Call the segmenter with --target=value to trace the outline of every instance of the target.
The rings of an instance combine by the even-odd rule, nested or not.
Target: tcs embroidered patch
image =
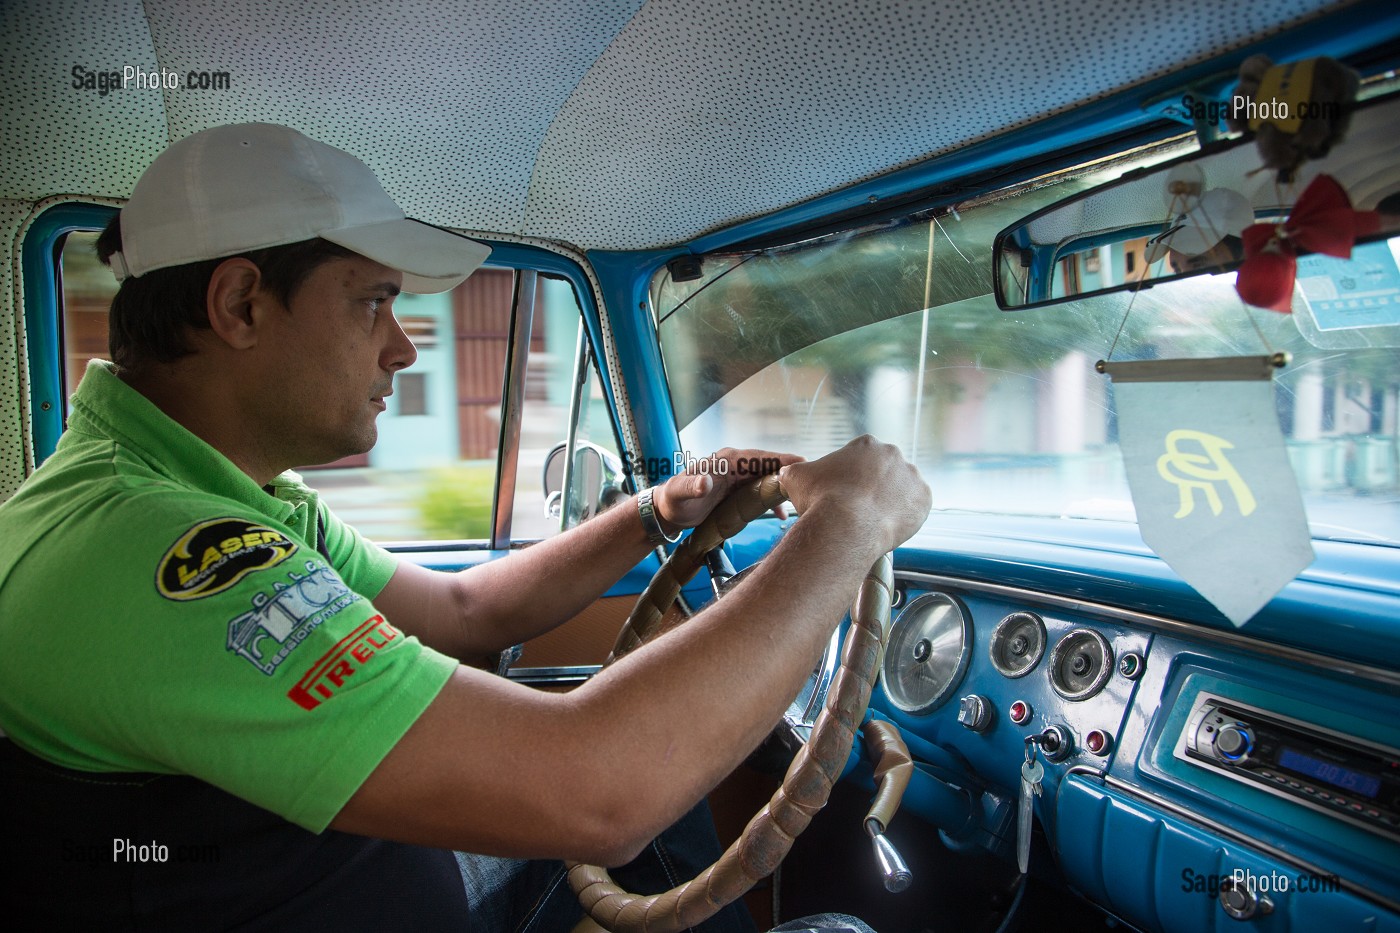
[[[207,597],[227,590],[250,573],[275,566],[290,557],[297,549],[297,545],[281,532],[243,519],[221,518],[199,523],[188,530],[170,547],[159,563],[155,581],[158,592],[167,599],[185,601]]]

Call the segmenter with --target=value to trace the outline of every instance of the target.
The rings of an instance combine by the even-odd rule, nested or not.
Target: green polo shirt
[[[269,492],[115,376],[109,363],[93,362],[73,398],[70,423],[55,453],[0,509],[0,729],[30,753],[70,769],[105,772],[148,772],[192,775],[319,833],[439,692],[457,664],[395,628],[371,604],[395,570],[395,559],[338,521],[292,472],[273,480]]]

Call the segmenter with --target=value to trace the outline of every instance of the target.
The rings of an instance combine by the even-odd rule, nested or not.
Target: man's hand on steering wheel
[[[874,538],[873,542],[881,552],[891,551],[907,540],[923,526],[931,507],[931,492],[914,465],[907,461],[896,446],[880,442],[868,434],[852,440],[841,448],[815,461],[795,463],[780,470],[779,477],[790,500],[800,513],[826,508],[854,510],[864,520],[860,523]]]
[[[879,546],[878,556],[866,572],[852,602],[842,659],[807,741],[795,756],[780,788],[718,861],[695,877],[661,894],[638,895],[621,890],[602,868],[570,862],[568,881],[589,915],[604,928],[622,933],[673,933],[702,922],[773,872],[816,812],[822,808],[846,761],[876,678],[888,625],[893,585],[891,550],[920,528],[931,502],[928,488],[896,449],[866,436],[811,464],[789,456],[774,476],[726,481],[726,475],[706,475],[702,468],[665,484],[681,520],[710,516],[670,553],[640,598],[618,639],[609,663],[639,647],[663,628],[663,621],[681,589],[704,563],[705,556],[747,523],[788,499],[809,517],[786,543],[812,552],[822,550],[849,574],[851,558]],[[896,806],[913,765],[895,727],[886,731],[872,725],[866,737],[879,752],[880,791],[867,822],[878,839]],[[830,629],[837,617],[827,606],[819,615],[826,625],[806,624],[806,648],[815,647],[810,635]],[[727,635],[711,614],[699,637]],[[754,451],[723,451],[733,467]],[[841,539],[833,543],[822,536],[835,527]],[[776,664],[792,675],[792,664]],[[750,589],[758,603],[763,591]],[[791,556],[784,550],[774,560]],[[719,502],[735,486],[735,494]]]
[[[665,531],[672,533],[699,525],[736,487],[752,482],[765,473],[776,472],[782,467],[803,462],[804,458],[794,454],[748,449],[724,448],[689,466],[685,472],[676,475],[657,488],[653,498]],[[779,518],[786,518],[786,511],[781,504],[773,509]]]

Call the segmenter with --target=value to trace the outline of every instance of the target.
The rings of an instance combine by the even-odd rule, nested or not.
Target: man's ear
[[[249,349],[257,343],[259,316],[255,311],[257,305],[268,302],[269,296],[261,287],[261,272],[255,264],[245,258],[232,258],[221,263],[212,273],[206,294],[206,310],[213,333],[232,349]]]

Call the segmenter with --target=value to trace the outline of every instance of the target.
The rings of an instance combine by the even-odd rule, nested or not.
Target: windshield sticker
[[[1367,327],[1400,325],[1400,268],[1397,264],[1396,252],[1400,250],[1400,237],[1387,242],[1381,240],[1354,248],[1350,261],[1315,253],[1298,259],[1298,283],[1318,329],[1328,331]]]
[[[208,597],[228,590],[249,574],[275,566],[290,557],[298,546],[283,533],[262,525],[235,518],[222,518],[199,523],[183,534],[162,557],[156,573],[156,588],[167,600],[186,601]]]
[[[1235,626],[1241,626],[1314,559],[1302,500],[1278,422],[1269,378],[1233,381],[1115,381],[1113,388],[1119,419],[1120,448],[1143,540],[1186,582],[1218,608]]]
[[[314,559],[305,562],[305,573],[290,572],[285,581],[274,584],[272,593],[259,593],[252,598],[252,609],[228,621],[226,649],[244,658],[265,675],[272,676],[279,665],[321,624],[362,598],[351,590],[332,569]],[[278,647],[262,644],[270,638]]]

